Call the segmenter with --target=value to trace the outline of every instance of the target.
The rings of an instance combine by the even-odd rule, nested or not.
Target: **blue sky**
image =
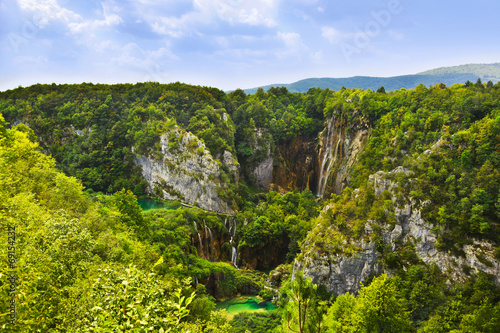
[[[105,83],[155,81],[165,83],[177,81],[200,85],[214,86],[226,90],[276,83],[289,83],[309,77],[346,77],[358,75],[387,76],[410,74],[438,67],[474,63],[500,62],[499,18],[500,3],[496,0],[457,1],[445,0],[352,0],[348,1],[332,0],[134,0],[0,0],[0,91],[38,83],[75,83],[84,82]]]

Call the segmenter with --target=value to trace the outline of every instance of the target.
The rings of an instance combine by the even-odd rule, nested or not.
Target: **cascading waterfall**
[[[203,256],[203,244],[201,236],[199,232],[196,234],[198,235],[199,243],[200,256]]]
[[[210,253],[215,259],[215,245],[212,232],[210,228],[211,227],[208,227],[210,243]]]
[[[206,225],[206,221],[204,220],[203,222],[205,234],[206,244],[206,255],[208,260],[209,252],[209,241],[210,243],[208,229]]]
[[[236,224],[236,220],[233,218],[229,223],[229,229],[227,226],[226,221],[224,222],[226,227],[228,230],[230,236],[231,254],[231,260],[233,264],[236,268],[238,268],[237,263],[237,256],[238,258],[236,244],[234,243],[234,239],[236,235],[236,228],[237,228]]]
[[[334,150],[333,148],[335,136],[334,137],[335,125],[335,118],[331,118],[328,122],[326,134],[327,143],[326,141],[325,151],[321,166],[320,171],[318,182],[317,195],[319,197],[323,197],[325,190],[325,188],[329,178],[331,168],[335,163],[337,159],[339,146],[340,146],[342,135],[339,133],[337,142]],[[342,122],[342,115],[341,117],[341,124]]]
[[[199,246],[200,256],[203,256],[204,254],[203,247],[203,243],[200,232],[198,230],[197,222],[193,221],[194,226],[197,231],[198,240],[199,242]]]

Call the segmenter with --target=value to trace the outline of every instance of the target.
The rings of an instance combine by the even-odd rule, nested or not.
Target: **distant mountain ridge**
[[[376,90],[382,86],[388,91],[413,88],[421,84],[428,86],[437,83],[443,83],[450,86],[456,83],[464,83],[468,80],[475,83],[479,77],[485,82],[490,80],[494,83],[500,81],[500,63],[494,63],[492,64],[471,64],[449,67],[442,67],[410,75],[406,75],[389,77],[380,77],[358,76],[343,78],[311,78],[305,79],[289,84],[273,84],[260,87],[267,91],[271,87],[284,86],[291,92],[306,92],[311,88],[315,87],[324,89],[328,88],[336,91],[344,87]],[[243,90],[248,94],[252,94],[256,92],[259,87]]]

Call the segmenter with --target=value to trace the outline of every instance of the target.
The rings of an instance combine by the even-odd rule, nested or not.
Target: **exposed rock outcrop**
[[[350,124],[346,124],[342,116],[337,116],[327,119],[325,129],[318,135],[317,158],[317,171],[318,181],[316,189],[316,195],[323,196],[332,193],[340,194],[343,188],[349,185],[350,181],[350,174],[357,161],[370,133],[370,128],[367,122],[361,116],[357,122]]]
[[[317,256],[312,253],[307,253],[302,261],[296,261],[294,267],[294,273],[300,270],[304,271],[305,276],[312,278],[312,282],[319,285],[324,285],[328,291],[339,295],[348,292],[353,293],[357,293],[362,282],[372,275],[380,274],[383,270],[379,260],[380,255],[376,250],[376,244],[372,242],[366,243],[357,243],[360,250],[356,255],[336,255],[332,258],[327,255]]]
[[[266,129],[258,128],[255,131],[255,142],[252,144],[250,144],[251,148],[254,152],[258,154],[261,152],[265,152],[265,158],[260,161],[251,171],[251,173],[254,177],[256,181],[257,186],[262,189],[268,190],[273,178],[273,171],[274,157],[271,153],[271,137],[269,133]]]
[[[196,136],[175,127],[167,133],[161,136],[159,152],[152,156],[136,156],[136,163],[142,167],[142,173],[148,184],[148,191],[160,195],[166,199],[173,199],[198,206],[204,209],[229,214],[233,213],[232,209],[219,196],[219,191],[223,191],[228,186],[221,182],[219,164],[211,155],[203,143]]]
[[[457,256],[447,252],[439,251],[436,246],[436,237],[432,231],[432,226],[423,219],[421,212],[422,205],[429,204],[424,202],[419,206],[411,200],[404,205],[394,210],[396,225],[380,225],[381,230],[380,239],[385,247],[393,251],[397,251],[398,247],[407,244],[413,244],[416,255],[425,263],[435,263],[446,276],[450,282],[465,282],[471,273],[484,272],[494,276],[496,283],[500,283],[500,263],[494,256],[495,247],[487,241],[472,240],[471,244],[464,246],[464,256]],[[324,253],[317,253],[312,246],[310,252],[306,253],[302,260],[294,262],[294,271],[303,270],[306,276],[311,277],[314,283],[325,285],[328,291],[340,294],[348,292],[357,293],[360,288],[360,284],[372,275],[383,273],[391,275],[391,270],[381,264],[382,255],[377,249],[378,241],[371,241],[373,233],[373,221],[368,220],[364,230],[366,237],[353,244],[359,249],[356,254],[339,254],[331,255]],[[392,180],[399,173],[404,173],[407,177],[411,173],[403,167],[399,167],[390,172],[380,171],[370,176],[369,179],[377,196],[388,190],[394,195],[391,201],[396,202],[395,194],[398,184]]]
[[[236,183],[237,181],[238,183],[239,173],[239,164],[238,162],[231,153],[230,151],[225,150],[222,155],[220,159],[223,165],[227,166],[228,169],[230,173],[234,175]]]
[[[279,145],[277,151],[278,153],[276,157],[277,161],[273,168],[273,176],[272,183],[282,190],[287,191],[295,189],[303,190],[307,188],[314,192],[317,182],[317,177],[315,169],[317,163],[316,144],[314,141],[303,140],[305,139],[300,137],[289,143]]]
[[[299,137],[291,141],[279,145],[273,155],[271,154],[254,169],[253,174],[261,188],[268,189],[270,184],[275,185],[275,187],[286,191],[296,189],[303,190],[307,188],[319,196],[335,193],[339,194],[343,188],[349,185],[351,172],[356,163],[370,133],[370,126],[361,116],[356,123],[349,124],[339,115],[326,120],[324,129],[318,136],[317,140],[309,140]]]
[[[269,189],[269,184],[272,182],[274,157],[269,155],[267,158],[257,165],[257,167],[253,170],[253,174],[256,180],[258,186],[263,189]]]

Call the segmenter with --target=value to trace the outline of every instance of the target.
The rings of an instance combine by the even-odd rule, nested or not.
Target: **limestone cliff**
[[[495,247],[487,241],[472,240],[470,244],[465,246],[463,256],[457,256],[447,252],[439,251],[436,246],[436,238],[432,231],[432,226],[423,219],[421,212],[422,205],[418,206],[410,199],[403,205],[395,208],[394,213],[396,221],[395,225],[377,225],[371,220],[366,221],[364,232],[365,236],[352,244],[359,249],[355,254],[338,253],[336,254],[318,253],[317,246],[309,246],[309,250],[301,260],[295,260],[294,271],[303,270],[306,276],[311,277],[314,283],[325,285],[328,291],[340,294],[348,292],[355,293],[360,289],[360,284],[370,276],[385,273],[391,276],[391,270],[381,263],[382,255],[379,249],[382,244],[388,251],[395,251],[407,245],[411,246],[420,260],[425,263],[435,263],[446,276],[450,282],[465,282],[471,273],[484,272],[494,275],[497,283],[500,283],[500,262],[494,258]],[[399,172],[408,175],[409,171],[400,166],[390,172],[380,171],[370,176],[369,180],[376,195],[381,195],[386,190],[394,194],[398,185],[390,179]],[[375,228],[381,229],[380,238],[372,238]],[[392,202],[396,203],[396,197],[392,196]]]
[[[315,140],[298,137],[291,141],[279,144],[273,154],[269,153],[268,157],[255,168],[253,173],[260,187],[267,190],[271,184],[284,191],[296,189],[303,190],[307,188],[320,197],[332,193],[340,193],[350,182],[350,174],[356,163],[370,133],[370,128],[367,122],[355,111],[353,115],[357,120],[349,123],[341,115],[336,115],[326,120],[324,129]]]
[[[316,169],[317,179],[316,194],[321,197],[334,193],[338,194],[350,183],[350,174],[353,168],[356,163],[370,133],[370,128],[366,120],[361,117],[356,121],[348,124],[342,115],[336,115],[327,120],[325,128],[318,136],[317,157],[317,164]],[[354,115],[358,114],[355,111]]]
[[[264,190],[268,190],[273,177],[273,173],[274,157],[271,153],[271,135],[266,129],[260,128],[255,128],[255,142],[250,144],[251,149],[254,151],[254,154],[262,156],[259,161],[254,167],[251,171],[252,176],[255,178],[256,184],[258,187]]]
[[[157,194],[166,199],[174,199],[209,210],[232,215],[232,210],[225,201],[221,199],[219,194],[227,188],[227,184],[222,183],[220,179],[220,166],[218,161],[213,158],[203,143],[194,135],[175,126],[175,127],[161,137],[159,151],[153,156],[136,156],[136,164],[142,167],[142,173],[148,184],[148,192]],[[230,159],[226,155],[224,159]]]

